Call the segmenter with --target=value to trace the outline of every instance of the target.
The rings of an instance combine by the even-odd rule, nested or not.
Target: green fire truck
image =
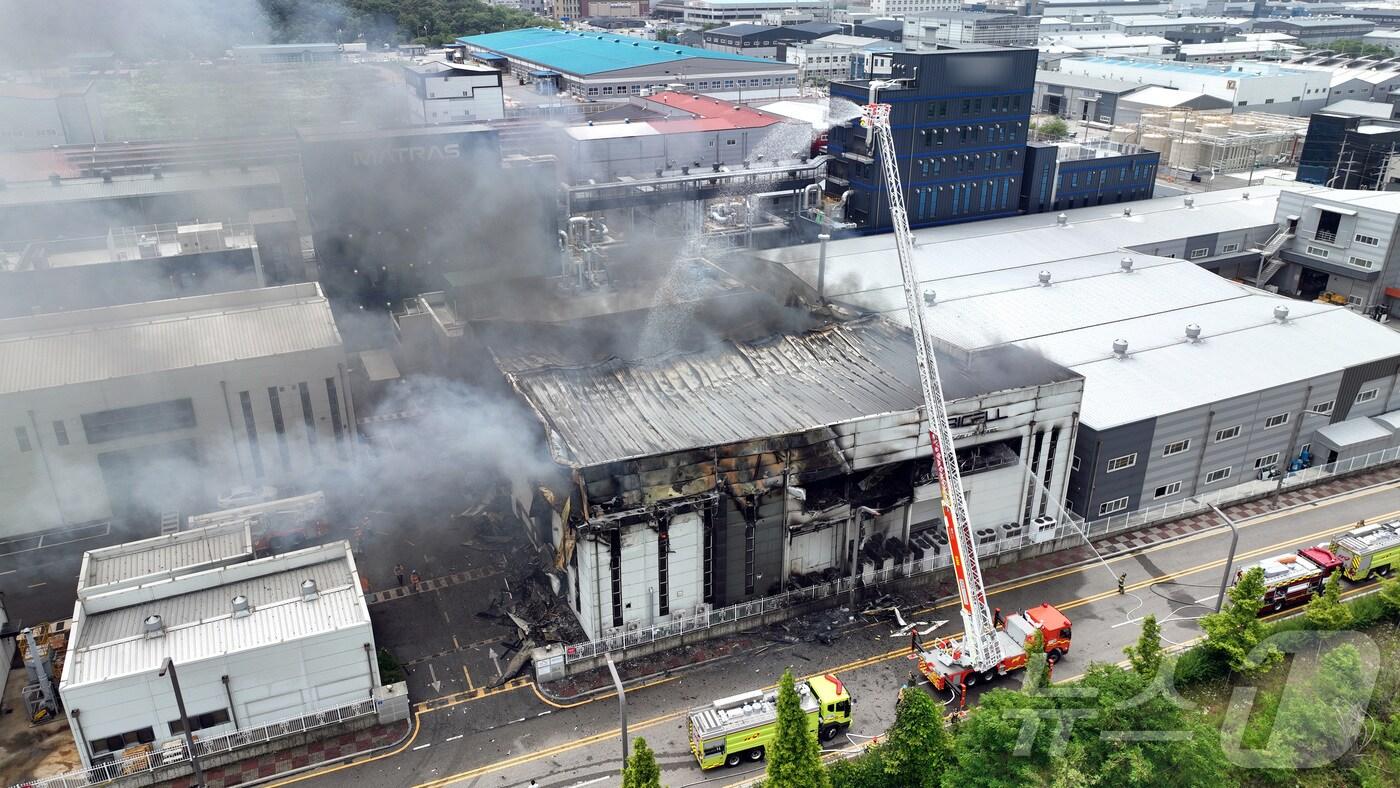
[[[721,699],[689,712],[687,724],[691,749],[702,769],[710,769],[723,765],[734,767],[745,761],[760,761],[776,733],[777,708],[775,691],[756,691]],[[809,731],[823,742],[829,742],[850,726],[852,700],[843,684],[834,674],[813,677],[796,685],[802,709],[807,715]]]
[[[1354,582],[1360,582],[1376,576],[1389,574],[1400,562],[1400,520],[1358,527],[1339,536],[1331,546],[1332,551],[1342,560],[1343,576]]]

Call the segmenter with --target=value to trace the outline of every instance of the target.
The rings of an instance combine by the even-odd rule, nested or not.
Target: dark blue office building
[[[950,47],[928,52],[897,52],[888,57],[888,78],[906,80],[902,87],[881,89],[878,100],[892,105],[891,124],[911,227],[919,227],[1017,214],[1037,56],[1035,49],[1003,47]],[[866,131],[857,122],[831,129],[827,146],[835,160],[828,166],[827,193],[834,198],[851,189],[847,215],[865,232],[888,231],[890,219],[879,165],[866,141]],[[832,82],[831,96],[863,105],[869,102],[869,80]]]
[[[892,105],[891,124],[911,228],[1151,198],[1159,154],[1106,143],[1084,145],[1027,143],[1037,51],[1024,47],[944,47],[929,52],[897,52],[872,58],[874,78],[906,80],[901,87],[880,89],[878,101]],[[856,122],[830,129],[828,150],[834,157],[828,168],[826,192],[833,200],[850,191],[846,214],[861,233],[887,232],[891,226],[880,166],[868,145],[866,130]],[[863,105],[869,102],[869,79],[832,82],[831,96]]]

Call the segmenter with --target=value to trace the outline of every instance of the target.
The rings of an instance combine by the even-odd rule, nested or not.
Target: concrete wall
[[[204,503],[238,485],[287,485],[348,461],[353,447],[354,421],[343,350],[337,348],[280,357],[267,357],[223,364],[7,395],[0,400],[0,463],[7,471],[0,475],[0,533],[7,536],[107,518],[114,514],[101,464],[103,455],[191,445],[179,461],[153,460],[131,497],[156,503]],[[124,437],[91,445],[87,441],[81,416],[88,413],[191,398],[196,422],[192,428]],[[336,443],[326,379],[335,380],[343,438]],[[249,441],[239,394],[248,391],[256,428],[257,446]],[[276,432],[268,389],[276,386],[283,420],[283,435]],[[310,430],[303,410],[298,383],[306,382],[312,408]],[[69,443],[61,446],[54,422],[61,422]],[[30,450],[23,451],[16,430],[22,430]],[[253,461],[255,452],[261,462],[261,475]]]
[[[228,695],[233,697],[231,722],[199,732],[204,736],[253,727],[368,698],[379,682],[377,662],[368,658],[362,644],[374,644],[368,623],[326,635],[287,642],[258,652],[240,654],[177,666],[182,693],[189,716],[230,709]],[[163,678],[154,673],[115,678],[96,684],[63,689],[61,695],[70,715],[77,712],[82,734],[87,743],[151,726],[157,743],[179,736],[170,730],[170,721],[179,721],[179,712],[168,676]],[[79,749],[86,765],[91,765],[91,753],[85,742]],[[221,677],[230,677],[227,694]]]

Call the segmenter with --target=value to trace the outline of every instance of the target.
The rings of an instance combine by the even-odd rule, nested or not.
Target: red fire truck
[[[1253,565],[1242,568],[1237,574],[1236,584],[1246,572],[1256,566],[1262,569],[1266,588],[1263,611],[1279,611],[1289,606],[1306,602],[1316,593],[1320,593],[1327,578],[1340,567],[1344,561],[1324,546],[1316,546],[1301,549],[1294,553],[1264,559]]]

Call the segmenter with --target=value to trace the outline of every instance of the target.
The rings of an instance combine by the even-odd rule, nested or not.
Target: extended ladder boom
[[[929,419],[933,463],[940,487],[942,510],[961,602],[964,635],[959,662],[976,670],[986,670],[1001,662],[1003,657],[992,614],[987,601],[969,518],[937,364],[929,342],[923,305],[913,267],[913,245],[889,122],[890,104],[871,103],[865,106],[864,113],[876,140],[886,188],[909,319],[919,370],[926,413]]]

